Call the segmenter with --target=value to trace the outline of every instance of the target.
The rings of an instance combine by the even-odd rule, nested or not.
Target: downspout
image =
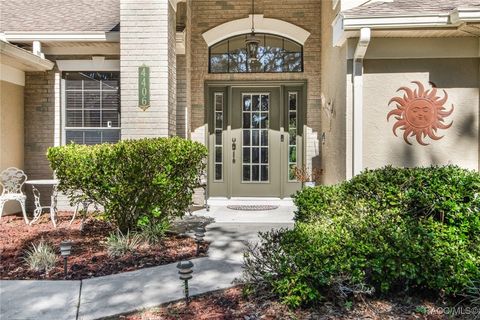
[[[355,50],[353,60],[353,140],[352,172],[354,176],[360,173],[363,169],[363,60],[371,39],[371,28],[362,28],[360,31],[360,37]]]

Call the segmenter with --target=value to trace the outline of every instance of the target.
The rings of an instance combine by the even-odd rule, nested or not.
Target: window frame
[[[61,102],[61,145],[65,145],[68,143],[66,139],[67,134],[65,133],[68,131],[93,132],[97,131],[101,133],[101,135],[103,131],[118,131],[119,141],[121,140],[121,85],[120,76],[121,78],[120,70],[115,68],[107,70],[98,70],[95,68],[90,69],[87,71],[80,67],[79,70],[60,70],[60,80]],[[118,127],[70,127],[66,126],[67,118],[66,87],[66,80],[64,77],[64,73],[80,73],[83,72],[118,72],[119,76],[119,87],[118,91],[119,99],[118,109],[119,119],[118,121],[119,123]],[[82,94],[84,91],[82,88]]]
[[[300,47],[301,61],[301,66],[300,71],[257,71],[235,72],[229,72],[230,64],[230,58],[228,61],[227,68],[227,72],[212,72],[211,53],[213,47],[218,45],[221,43],[227,43],[227,54],[231,54],[230,53],[229,43],[231,39],[243,36],[244,37],[248,36],[251,33],[245,34],[235,35],[231,37],[227,38],[215,43],[208,47],[208,74],[271,74],[292,73],[296,74],[305,72],[304,65],[304,45],[303,45],[292,39],[282,36],[276,34],[266,33],[257,33],[263,36],[271,36],[281,38],[283,43],[285,39],[294,43]],[[285,47],[284,43],[282,47]]]

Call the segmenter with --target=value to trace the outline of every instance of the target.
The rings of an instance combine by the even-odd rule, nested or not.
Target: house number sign
[[[139,67],[138,72],[139,73],[138,77],[138,81],[139,87],[138,85],[139,108],[143,110],[144,111],[148,108],[150,107],[150,71],[149,67],[144,64],[143,65]]]

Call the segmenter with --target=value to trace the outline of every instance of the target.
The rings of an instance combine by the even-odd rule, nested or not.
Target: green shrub
[[[255,286],[255,279],[260,278],[264,288],[269,288],[286,303],[293,307],[309,304],[334,296],[344,298],[350,293],[365,292],[389,293],[403,291],[428,291],[450,295],[462,295],[475,283],[480,282],[480,174],[452,166],[437,168],[394,169],[390,167],[364,172],[350,181],[332,187],[324,186],[303,189],[294,197],[297,208],[295,229],[268,233],[260,235],[260,243],[255,250],[249,248],[244,257],[250,268],[245,269],[247,282]],[[274,247],[276,254],[270,253]]]
[[[121,141],[115,144],[105,144],[90,146],[71,144],[65,146],[49,148],[47,156],[51,166],[60,182],[59,190],[67,194],[71,199],[75,199],[79,190],[86,196],[104,207],[106,218],[115,223],[122,232],[126,232],[131,229],[137,229],[141,226],[157,223],[175,216],[182,216],[190,204],[193,190],[204,167],[204,159],[207,155],[205,146],[195,142],[178,138],[154,138],[152,139],[128,140]]]
[[[24,259],[30,269],[37,271],[43,271],[47,272],[54,267],[57,260],[57,256],[53,247],[53,246],[47,243],[42,239],[37,245],[33,244],[31,249],[26,251],[26,255]]]
[[[114,233],[110,233],[106,240],[107,251],[110,256],[117,257],[124,255],[130,252],[134,252],[142,243],[142,238],[139,234],[127,232],[126,235],[119,231]]]

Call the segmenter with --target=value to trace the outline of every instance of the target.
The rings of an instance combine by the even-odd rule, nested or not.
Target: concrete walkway
[[[56,319],[96,319],[124,313],[181,299],[183,295],[183,286],[178,277],[176,263],[119,274],[77,281],[31,281],[27,280],[9,281],[0,281],[0,319]],[[242,275],[242,254],[246,241],[257,241],[257,231],[265,231],[275,228],[289,227],[294,224],[285,217],[292,216],[293,208],[292,207],[256,213],[263,218],[261,223],[245,217],[256,212],[235,211],[237,218],[229,222],[217,222],[207,226],[207,240],[212,242],[207,257],[191,260],[194,264],[194,276],[190,283],[190,293],[194,295],[225,288],[231,287],[234,279]],[[221,212],[230,218],[230,212],[225,208],[214,208],[210,211],[210,215],[217,215],[221,221]],[[278,224],[276,218],[281,218],[285,220]],[[270,222],[264,217],[270,217]]]

